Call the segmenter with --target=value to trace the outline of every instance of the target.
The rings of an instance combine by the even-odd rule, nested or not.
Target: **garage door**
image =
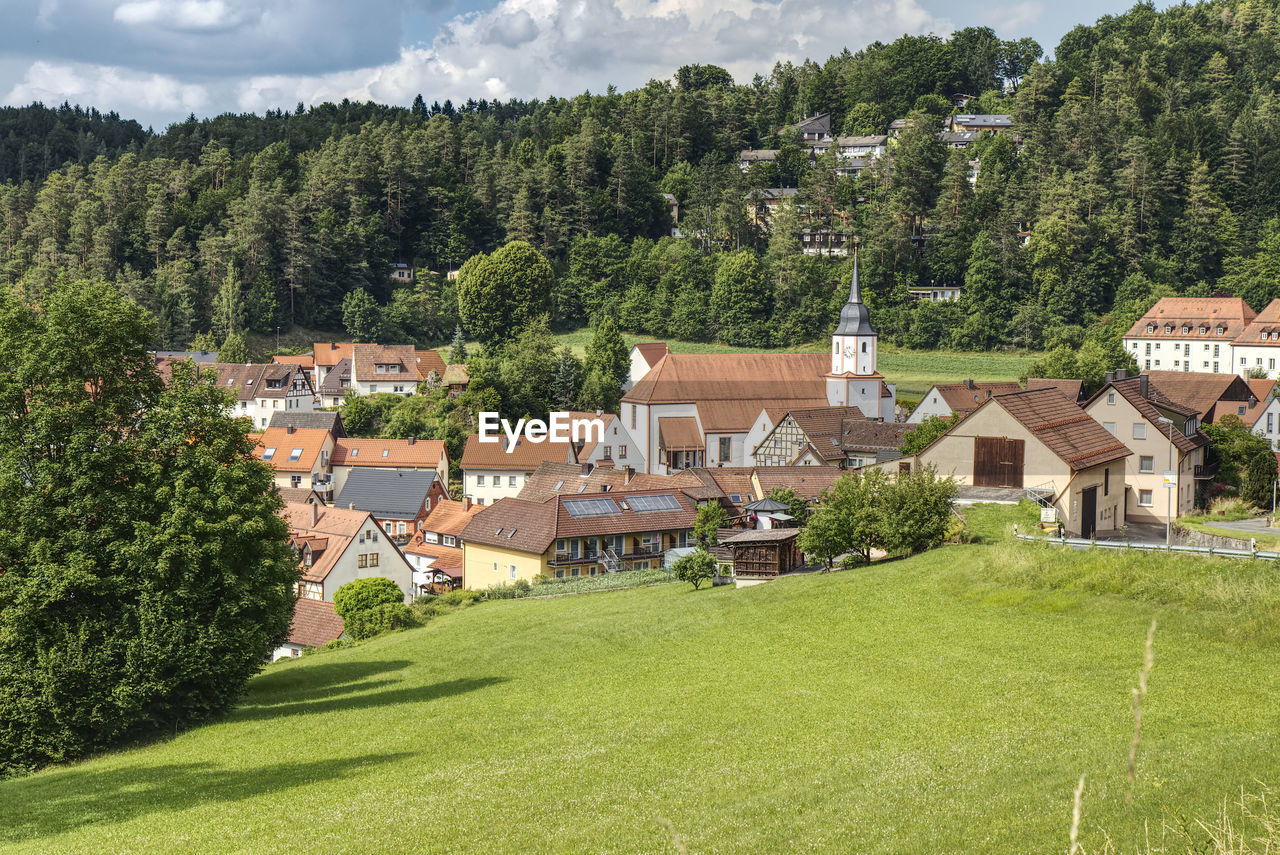
[[[974,460],[974,486],[1022,488],[1023,486],[1024,441],[1019,439],[1010,439],[1003,437],[975,437]]]

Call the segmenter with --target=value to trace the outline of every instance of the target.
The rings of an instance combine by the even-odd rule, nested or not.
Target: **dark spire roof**
[[[877,335],[869,322],[869,313],[861,300],[858,270],[857,245],[855,241],[853,272],[849,299],[841,311],[840,322],[835,332],[836,335],[865,335],[872,336]]]

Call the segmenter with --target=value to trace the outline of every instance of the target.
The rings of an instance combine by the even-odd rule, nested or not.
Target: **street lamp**
[[[1166,547],[1171,547],[1172,507],[1173,490],[1176,489],[1177,475],[1173,471],[1173,443],[1172,439],[1173,421],[1166,417],[1160,416],[1157,421],[1168,426],[1168,439],[1169,443],[1168,460],[1168,467],[1165,474],[1165,486],[1167,498]],[[1174,475],[1170,481],[1170,474]]]

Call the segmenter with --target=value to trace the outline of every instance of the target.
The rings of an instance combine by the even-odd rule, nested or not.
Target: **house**
[[[326,372],[318,390],[321,406],[330,407],[341,407],[351,387],[352,360],[348,357],[340,360]]]
[[[463,584],[463,555],[461,533],[469,521],[481,508],[468,500],[460,501],[442,499],[434,503],[432,510],[420,524],[419,529],[402,549],[414,572],[414,583],[417,593],[424,593],[433,585],[447,584],[450,588],[460,588]]]
[[[296,488],[276,486],[276,489],[284,502],[288,503],[326,505],[325,499],[315,490],[303,487]]]
[[[1037,491],[1072,536],[1090,537],[1097,532],[1113,531],[1123,525],[1126,498],[1125,461],[1134,452],[1057,389],[1048,388],[993,395],[913,458],[882,464],[890,473],[933,465],[940,477],[953,477],[962,486]]]
[[[437,544],[448,547],[461,548],[463,544],[461,535],[467,524],[483,508],[466,499],[459,501],[443,499],[436,502],[425,520],[420,524],[418,534],[414,539],[429,544]]]
[[[414,359],[419,381],[428,384],[429,388],[442,384],[447,367],[441,354],[435,350],[415,350]]]
[[[332,602],[334,593],[343,585],[358,578],[383,577],[391,580],[410,598],[412,591],[412,569],[400,551],[368,512],[306,504],[286,504],[280,513],[289,525],[291,542],[299,551],[302,573],[298,588],[298,597]]]
[[[1005,114],[954,114],[946,118],[944,125],[945,129],[950,132],[975,131],[996,134],[1010,130],[1013,125],[1012,116]]]
[[[846,257],[853,242],[852,233],[835,229],[821,228],[802,228],[799,234],[802,254],[814,256],[837,257]]]
[[[1195,481],[1203,470],[1205,448],[1210,441],[1199,429],[1199,415],[1193,408],[1177,403],[1162,393],[1146,374],[1131,378],[1123,371],[1108,376],[1107,383],[1084,404],[1084,411],[1124,444],[1133,454],[1125,460],[1125,522],[1164,522],[1193,511],[1196,491]],[[1174,472],[1172,493],[1165,485],[1165,472]]]
[[[945,147],[952,149],[962,149],[967,148],[981,138],[983,132],[975,130],[962,130],[960,131],[944,131],[939,134],[939,138]]]
[[[248,417],[256,429],[266,428],[274,412],[287,411],[311,412],[316,406],[316,396],[307,372],[300,366],[285,364],[217,364],[197,364],[197,376],[207,376],[207,372],[216,372],[215,385],[233,396],[228,414],[234,417]]]
[[[967,416],[992,396],[1021,391],[1019,384],[1013,381],[979,382],[969,379],[959,383],[939,384],[931,387],[906,420],[907,424],[916,425],[920,424],[930,417],[948,418],[954,415]]]
[[[900,449],[907,433],[911,430],[911,426],[904,423],[863,420],[853,420],[843,423],[840,439],[840,447],[844,457],[842,461],[824,460],[827,465],[837,465],[841,468],[856,468],[866,465],[899,459],[902,455]]]
[[[796,123],[779,129],[780,131],[795,130],[799,131],[805,142],[831,141],[831,113],[815,114]]]
[[[888,135],[865,135],[861,136],[849,136],[837,137],[835,143],[839,153],[843,158],[854,159],[871,159],[882,156],[886,151],[888,140]]]
[[[414,271],[412,266],[402,262],[390,264],[389,274],[391,279],[395,282],[401,284],[409,284],[413,282],[414,278]]]
[[[643,570],[664,566],[666,551],[692,547],[692,527],[699,508],[695,500],[679,490],[628,493],[617,496],[605,493],[559,496],[542,503],[506,497],[477,513],[464,530],[464,583],[467,588],[480,589],[521,580],[532,581],[533,577],[569,578],[623,570]]]
[[[1233,357],[1233,343],[1255,319],[1256,314],[1242,299],[1235,297],[1214,297],[1204,298],[1166,297],[1161,299],[1131,327],[1121,340],[1141,369],[1189,372],[1220,373],[1229,372],[1238,364]]]
[[[318,342],[313,345],[313,360],[315,372],[315,380],[318,385],[323,385],[327,374],[344,359],[351,360],[354,344],[350,342]]]
[[[907,288],[912,300],[934,302],[956,302],[960,299],[961,287],[950,285],[935,285],[931,283],[929,286],[913,287]]]
[[[321,429],[301,429],[290,427],[270,427],[255,436],[257,440],[254,456],[271,466],[274,471],[274,482],[279,489],[312,489],[327,501],[333,494],[330,469],[335,440],[329,431]]]
[[[283,428],[292,427],[300,429],[319,429],[328,431],[334,438],[346,437],[341,415],[337,412],[317,410],[312,411],[292,410],[273,412],[267,428]]]
[[[1265,377],[1273,381],[1280,378],[1280,370],[1277,366],[1277,361],[1280,357],[1280,299],[1276,299],[1263,308],[1232,341],[1232,366],[1238,374],[1263,373]]]
[[[331,462],[334,493],[341,493],[348,477],[355,469],[366,468],[390,469],[404,471],[435,470],[446,485],[450,466],[447,449],[444,442],[439,440],[398,439],[362,439],[341,437],[335,440]]]
[[[730,550],[734,580],[740,587],[770,580],[799,568],[802,564],[801,554],[797,544],[798,528],[768,528],[757,530],[748,530],[733,534],[720,542],[720,546]]]
[[[599,418],[604,424],[604,435],[598,439],[593,436],[590,441],[584,443],[577,449],[576,458],[579,464],[610,467],[627,467],[644,471],[645,466],[642,454],[643,449],[635,443],[618,416],[610,413],[585,413],[581,416],[592,418]]]
[[[352,355],[351,389],[358,395],[389,393],[411,396],[416,390],[420,377],[418,372],[417,353],[412,345],[354,344]]]
[[[1045,388],[1056,388],[1070,399],[1079,402],[1083,402],[1083,380],[1043,378],[1027,378],[1025,389],[1031,390]]]
[[[344,630],[343,620],[335,612],[332,603],[306,598],[301,598],[296,601],[292,623],[285,641],[274,650],[271,657],[272,662],[285,658],[297,658],[306,650],[323,646],[342,637]]]
[[[798,192],[797,188],[764,188],[750,192],[745,196],[747,215],[749,220],[752,224],[762,228],[767,228],[774,214],[782,203],[786,200],[794,199]]]
[[[447,365],[442,376],[442,383],[446,388],[449,397],[456,397],[466,391],[469,385],[469,373],[464,362]]]
[[[307,373],[308,377],[312,384],[313,388],[318,388],[318,383],[315,376],[314,353],[308,353],[299,355],[276,355],[272,356],[270,361],[274,364],[290,364],[299,366]]]
[[[1247,418],[1250,409],[1256,406],[1258,399],[1247,381],[1236,374],[1228,374],[1175,371],[1154,371],[1144,372],[1149,375],[1150,381],[1168,398],[1193,409],[1199,416],[1201,423],[1213,423],[1226,414],[1234,415],[1243,420]]]
[[[522,437],[508,450],[508,440],[504,435],[496,443],[482,443],[477,433],[467,437],[461,464],[463,479],[463,496],[480,505],[490,505],[504,497],[514,497],[520,492],[529,476],[545,461],[568,463],[576,463],[576,450],[572,442],[553,442],[549,440],[535,444]]]
[[[907,123],[905,118],[899,118],[890,122],[887,129],[887,136],[891,139],[898,139],[906,127]]]
[[[851,421],[868,421],[859,407],[819,407],[788,411],[762,441],[750,452],[749,461],[754,466],[820,465],[842,465],[846,459],[840,443],[845,423]],[[811,462],[800,462],[802,458]]]
[[[447,490],[435,469],[398,470],[369,467],[357,467],[351,471],[335,501],[337,507],[366,511],[372,514],[382,528],[400,544],[407,542],[416,533],[430,512],[433,503],[447,497]]]
[[[641,342],[632,346],[629,357],[630,361],[630,367],[628,376],[623,385],[624,392],[632,387],[650,371],[670,350],[665,342]]]
[[[860,407],[865,417],[893,420],[896,392],[876,370],[877,336],[860,296],[856,254],[850,294],[832,340],[832,355],[797,353],[667,354],[622,397],[621,416],[625,429],[642,450],[646,472],[660,473],[703,466],[741,466],[776,422],[772,414],[822,407]]]
[[[747,172],[754,164],[764,162],[771,162],[775,160],[778,153],[777,149],[766,149],[760,150],[751,149],[739,151],[738,162],[739,167],[742,172]]]

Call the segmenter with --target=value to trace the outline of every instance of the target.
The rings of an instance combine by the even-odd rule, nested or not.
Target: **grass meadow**
[[[1273,566],[1249,562],[1071,551],[1007,540],[1007,525],[1032,511],[981,505],[966,512],[980,542],[850,571],[791,578],[745,590],[667,585],[586,596],[482,603],[415,629],[268,667],[226,720],[151,744],[0,784],[0,852],[80,853],[516,852],[1067,852],[1074,788],[1085,775],[1078,839],[1087,853],[1164,844],[1169,852],[1192,851],[1179,834],[1203,843],[1225,805],[1280,781],[1280,581]],[[1127,760],[1135,727],[1131,699],[1152,618],[1158,621],[1131,802]],[[1251,838],[1266,833],[1257,820],[1235,819]]]

